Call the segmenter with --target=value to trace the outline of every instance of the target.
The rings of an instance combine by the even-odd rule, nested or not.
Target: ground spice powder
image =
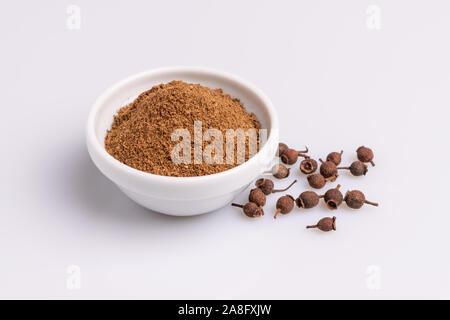
[[[222,89],[212,89],[196,84],[192,84],[181,81],[173,81],[166,84],[160,84],[141,94],[130,104],[120,109],[115,117],[111,128],[105,138],[105,147],[108,153],[123,163],[139,170],[159,175],[180,177],[209,175],[227,170],[238,165],[237,163],[227,164],[225,160],[225,129],[259,129],[260,125],[254,114],[248,114],[239,100],[223,93]],[[202,121],[204,131],[210,128],[220,130],[224,138],[224,159],[223,164],[193,164],[175,164],[171,158],[172,149],[179,142],[170,140],[175,129],[187,129],[194,137],[194,121]],[[203,149],[211,142],[203,142]],[[246,160],[248,160],[248,148],[246,148]]]

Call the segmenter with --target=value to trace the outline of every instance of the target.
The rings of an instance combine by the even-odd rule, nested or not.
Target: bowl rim
[[[257,162],[274,142],[278,135],[278,117],[275,109],[271,101],[261,90],[251,83],[233,74],[223,71],[211,68],[191,66],[172,66],[152,69],[131,75],[117,82],[105,90],[95,101],[90,110],[86,127],[86,140],[89,152],[94,151],[110,166],[127,174],[140,179],[144,179],[150,182],[158,182],[165,183],[174,182],[178,183],[199,182],[211,182],[230,175],[238,174]],[[270,131],[265,144],[254,156],[247,161],[235,167],[221,172],[208,175],[181,177],[159,175],[139,170],[125,164],[121,162],[108,153],[104,147],[98,140],[96,136],[95,124],[98,113],[110,95],[129,83],[139,79],[157,75],[163,73],[193,73],[222,78],[235,83],[256,95],[263,103],[268,112],[270,125]]]

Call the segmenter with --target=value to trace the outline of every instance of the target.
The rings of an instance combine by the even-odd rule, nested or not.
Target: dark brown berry
[[[282,153],[280,157],[282,162],[289,165],[292,165],[296,163],[298,159],[298,153],[296,150],[292,149],[287,149]]]
[[[324,187],[327,181],[335,180],[335,177],[325,178],[319,173],[318,173],[307,176],[307,179],[310,186],[316,189],[320,189]]]
[[[355,161],[349,166],[351,167],[338,167],[338,169],[344,169],[349,170],[352,175],[357,176],[365,175],[366,174],[368,170],[367,165],[362,162],[358,160],[356,161]]]
[[[374,156],[373,151],[369,148],[362,146],[360,146],[357,150],[357,156],[359,160],[365,163],[369,162],[373,165],[371,166],[375,166],[375,164],[373,161]]]
[[[249,201],[254,203],[258,205],[259,206],[264,206],[266,202],[266,196],[262,191],[260,188],[255,188],[250,191],[249,197]]]
[[[280,157],[282,162],[288,165],[292,165],[296,163],[298,159],[299,156],[306,158],[310,157],[305,154],[309,151],[307,146],[305,150],[301,150],[299,151],[294,149],[288,148],[284,150],[281,154],[279,154]]]
[[[322,219],[315,225],[305,227],[308,229],[311,228],[317,228],[322,231],[326,232],[334,230],[336,230],[336,217],[326,217]]]
[[[297,199],[295,201],[298,207],[302,208],[307,209],[315,207],[319,203],[319,199],[323,197],[316,194],[315,192],[311,191],[306,191],[302,193],[301,193]]]
[[[283,214],[287,214],[291,212],[294,206],[294,201],[293,197],[289,195],[286,195],[281,197],[277,200],[276,207],[277,209],[274,216],[274,218],[275,220],[279,213]]]
[[[272,180],[263,178],[259,179],[258,179],[255,184],[256,187],[261,189],[264,194],[267,195],[271,194],[274,188],[274,184]]]
[[[321,159],[319,159],[321,163],[320,170],[321,175],[325,178],[329,178],[334,177],[332,178],[337,178],[338,174],[338,171],[336,166],[334,162],[330,161],[325,161],[325,162]]]
[[[289,148],[288,147],[287,145],[283,143],[279,143],[278,152],[278,156],[281,156],[284,152],[285,151]]]
[[[378,203],[367,201],[364,194],[360,191],[358,190],[355,190],[351,191],[347,191],[344,200],[349,207],[354,209],[358,209],[362,207],[364,203],[369,204],[374,206],[378,206]]]
[[[288,177],[290,172],[290,168],[288,168],[282,164],[277,164],[273,166],[270,172],[274,177],[278,179],[282,179]]]
[[[318,167],[317,161],[311,158],[307,158],[303,160],[302,160],[300,164],[300,171],[305,174],[310,174],[316,171]]]
[[[343,153],[343,151],[339,152],[341,153],[337,152],[332,152],[327,156],[326,160],[329,161],[333,162],[336,166],[340,164],[341,162],[341,157]]]
[[[341,186],[337,184],[337,188],[329,189],[324,195],[324,200],[328,208],[332,210],[337,209],[342,202],[343,200],[343,196],[341,192],[339,190]]]
[[[286,191],[293,185],[298,181],[296,180],[295,180],[287,187],[283,189],[274,189],[274,186],[273,181],[270,180],[270,179],[260,178],[262,179],[258,179],[255,184],[257,188],[260,188],[265,195],[270,195],[268,194]]]
[[[261,206],[259,206],[256,204],[252,202],[249,202],[244,205],[233,203],[230,205],[242,208],[245,215],[252,218],[257,217],[264,215],[264,212]]]

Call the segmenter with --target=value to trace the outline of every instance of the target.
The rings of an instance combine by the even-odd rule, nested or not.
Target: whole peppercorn
[[[275,220],[279,213],[283,214],[287,214],[291,212],[294,206],[294,201],[293,197],[289,195],[286,195],[281,197],[277,200],[276,207],[277,209],[274,216],[274,218]]]
[[[378,203],[373,202],[366,200],[365,196],[361,191],[357,190],[352,190],[354,191],[347,191],[344,200],[349,207],[354,209],[358,209],[362,207],[364,203],[369,204],[374,206],[378,206]]]
[[[367,165],[362,162],[358,160],[356,161],[355,161],[348,167],[339,167],[336,169],[345,169],[350,170],[350,173],[354,176],[359,176],[364,175],[367,173],[368,169],[367,170]]]
[[[369,162],[373,165],[371,166],[375,166],[375,164],[373,161],[374,155],[372,150],[371,149],[364,146],[360,146],[357,150],[357,156],[359,160],[365,163]]]
[[[306,148],[305,150],[298,151],[294,149],[288,148],[284,150],[281,154],[279,154],[280,157],[282,162],[288,165],[292,165],[296,163],[298,159],[299,156],[307,158],[308,156],[304,154],[307,153],[309,151],[307,147]]]
[[[305,174],[310,174],[316,171],[318,167],[317,161],[313,159],[308,157],[301,161],[300,166],[300,171]]]
[[[297,206],[301,208],[307,209],[315,207],[319,203],[319,199],[323,197],[322,195],[318,196],[315,192],[311,191],[306,191],[302,193],[301,193],[297,199],[295,201]]]
[[[317,189],[320,189],[324,187],[327,181],[330,181],[335,179],[335,177],[325,178],[319,173],[318,173],[307,176],[307,179],[310,186]]]
[[[288,149],[288,146],[285,144],[280,142],[278,148],[278,156],[281,156],[282,155],[284,151]]]
[[[264,215],[264,212],[261,206],[259,206],[256,204],[252,202],[249,202],[244,205],[233,203],[230,205],[242,208],[245,215],[252,218],[257,217]]]
[[[252,189],[249,194],[249,202],[252,202],[256,204],[261,207],[265,205],[266,201],[266,196],[260,188],[254,188],[256,189]]]
[[[325,161],[325,162],[321,159],[318,160],[322,163],[320,167],[320,171],[321,175],[325,178],[329,178],[334,177],[332,178],[337,178],[338,174],[338,171],[336,166],[334,162],[330,161]]]
[[[263,178],[259,178],[255,183],[255,185],[258,189],[259,187],[265,195],[270,195],[268,194],[286,191],[293,185],[298,181],[296,180],[295,180],[287,187],[283,189],[274,189],[274,184],[272,180]]]
[[[282,179],[288,177],[290,172],[290,168],[288,168],[282,164],[275,164],[270,171],[264,173],[271,173],[274,177],[278,179]]]
[[[324,195],[324,200],[328,208],[332,210],[337,209],[340,204],[341,204],[343,200],[343,196],[341,192],[339,190],[341,186],[342,185],[338,185],[333,189],[329,189]]]
[[[336,217],[326,217],[322,219],[315,225],[308,226],[306,227],[307,229],[312,228],[317,228],[322,231],[326,232],[334,230],[336,230]]]
[[[343,151],[339,152],[341,153],[337,152],[333,152],[329,153],[326,159],[328,161],[329,161],[333,162],[336,166],[340,164],[341,162],[341,157],[343,153]]]

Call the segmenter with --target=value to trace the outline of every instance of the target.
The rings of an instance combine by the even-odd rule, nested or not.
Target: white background
[[[450,5],[448,1],[375,0],[333,1],[56,1],[10,1],[2,5],[0,24],[1,52],[0,66],[1,100],[0,298],[285,298],[450,298],[449,122],[450,62]],[[85,146],[84,127],[90,107],[97,96],[110,85],[131,74],[158,67],[173,65],[192,65],[210,67],[234,73],[256,84],[271,98],[279,113],[282,140],[301,149],[307,144],[315,157],[325,157],[328,152],[344,150],[343,163],[354,161],[356,148],[362,143],[374,149],[376,166],[360,179],[342,173],[338,180],[345,189],[362,189],[370,200],[381,202],[379,208],[367,207],[354,212],[343,207],[334,213],[321,206],[309,211],[298,210],[275,221],[271,218],[277,196],[271,196],[263,219],[246,219],[237,208],[228,207],[211,214],[188,218],[175,218],[151,212],[132,202],[98,171],[89,158]],[[337,215],[337,232],[324,233],[305,229],[306,225],[333,214]],[[81,9],[81,30],[70,30],[66,26],[68,4],[77,4]],[[68,265],[78,265],[81,270],[81,289],[71,291],[66,286]],[[381,8],[381,30],[368,29],[366,8],[372,4]],[[295,196],[307,188],[305,180],[294,167],[292,176],[301,179],[292,192]],[[275,183],[284,187],[291,179]],[[246,194],[235,201],[244,202]]]

